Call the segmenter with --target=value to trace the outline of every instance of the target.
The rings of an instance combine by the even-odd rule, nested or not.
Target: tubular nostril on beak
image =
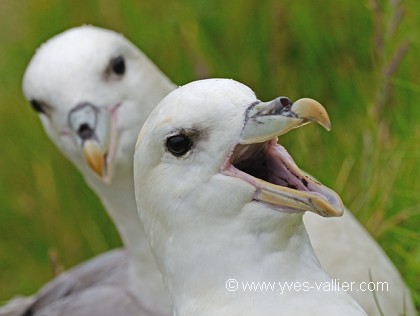
[[[80,103],[71,110],[68,117],[68,121],[70,126],[73,131],[83,143],[85,140],[96,138],[96,129],[97,131],[99,109],[93,105],[89,103]]]
[[[77,131],[78,136],[83,140],[89,139],[93,138],[94,132],[94,130],[86,123],[82,123],[79,127]]]
[[[284,114],[289,110],[293,103],[289,98],[285,97],[279,97],[268,103],[270,104],[265,111],[264,111],[259,114],[271,115],[275,115]]]
[[[288,106],[293,104],[292,103],[290,99],[286,97],[280,97],[279,99],[280,103],[284,106]]]

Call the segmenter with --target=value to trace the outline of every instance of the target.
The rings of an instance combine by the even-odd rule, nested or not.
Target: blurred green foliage
[[[121,243],[112,224],[103,211],[99,201],[86,186],[80,175],[58,152],[43,133],[40,123],[21,95],[21,79],[25,68],[36,48],[50,37],[73,26],[92,24],[122,32],[148,55],[178,85],[204,77],[225,77],[237,79],[253,88],[261,99],[266,100],[283,94],[295,99],[306,96],[315,98],[327,107],[334,125],[331,134],[314,125],[291,133],[280,140],[303,168],[340,193],[344,201],[378,241],[400,270],[420,304],[420,249],[419,245],[420,207],[420,123],[420,65],[418,58],[420,51],[420,2],[416,0],[341,0],[310,1],[262,0],[166,0],[162,1],[132,0],[80,0],[64,1],[42,0],[2,0],[0,6],[0,301],[18,293],[30,294],[52,277],[50,258],[55,258],[66,268]]]

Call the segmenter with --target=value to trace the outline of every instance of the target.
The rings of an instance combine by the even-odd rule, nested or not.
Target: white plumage
[[[137,257],[137,264],[123,252],[119,254],[130,266],[127,283],[113,283],[116,287],[135,283],[139,275],[144,285],[139,294],[154,308],[161,305],[153,303],[161,300],[163,288],[156,279],[160,278],[148,251],[137,215],[134,200],[132,168],[133,143],[144,120],[159,100],[175,87],[139,50],[121,36],[113,32],[89,26],[84,26],[67,31],[53,38],[40,48],[28,67],[24,81],[24,93],[29,100],[41,102],[46,114],[41,114],[40,118],[47,133],[64,155],[76,165],[95,192],[99,195],[122,237],[126,248]],[[344,280],[369,281],[368,270],[372,270],[373,280],[388,281],[390,291],[377,293],[379,302],[388,315],[395,315],[403,310],[403,296],[406,288],[398,272],[377,244],[358,223],[348,211],[344,216],[325,221],[310,213],[303,217],[315,250],[323,266],[330,276]],[[69,124],[69,114],[79,103],[88,102],[104,108],[117,104],[123,100],[124,105],[119,108],[113,122],[118,128],[113,135],[117,142],[113,149],[113,158],[110,164],[110,184],[105,184],[95,173],[100,172],[101,160],[91,160],[90,166],[85,159],[79,135]],[[39,310],[52,303],[59,306],[62,297],[50,294],[68,286],[66,282],[55,280],[55,287],[47,286],[50,291],[41,291],[37,296]],[[360,292],[350,292],[370,315],[379,315],[372,295]],[[33,298],[13,302],[6,308],[0,308],[0,315],[15,315],[32,304]],[[123,79],[110,72],[110,62],[122,53],[126,58],[126,73]],[[106,130],[102,132],[103,143],[99,148],[107,146],[106,141],[112,129],[109,116],[106,112],[101,115]],[[79,277],[78,268],[84,270],[83,265],[67,272],[72,282],[83,282]],[[406,291],[406,304],[408,315],[416,315],[408,291]],[[73,122],[84,118],[88,121],[89,111],[81,111]],[[103,258],[100,256],[92,261],[102,267]],[[339,238],[345,241],[347,248],[335,241]]]
[[[100,256],[72,270],[50,282],[37,296],[31,312],[36,315],[120,315],[124,306],[124,315],[170,315],[170,308],[162,279],[152,256],[136,209],[132,178],[132,157],[139,128],[155,105],[170,91],[176,88],[147,57],[121,35],[114,32],[90,26],[84,26],[69,30],[51,39],[39,49],[28,66],[24,76],[23,85],[24,94],[40,114],[43,127],[50,138],[60,150],[80,171],[91,188],[97,193],[121,235],[126,251],[119,251]],[[99,300],[102,304],[93,304]]]
[[[295,283],[311,285],[331,281],[320,266],[312,249],[302,221],[303,210],[307,210],[325,216],[338,216],[344,211],[341,201],[334,192],[305,176],[296,166],[281,146],[277,145],[273,134],[281,135],[290,128],[298,127],[314,117],[307,113],[319,113],[320,106],[301,107],[289,105],[280,99],[261,104],[249,88],[232,80],[220,79],[209,79],[188,84],[171,93],[157,106],[141,130],[134,158],[134,175],[137,203],[151,246],[163,275],[176,315],[366,315],[353,299],[343,291],[291,290],[280,294],[276,291],[245,291],[241,284],[245,282],[271,282],[276,284]],[[236,291],[226,290],[226,281],[233,279],[240,284]]]

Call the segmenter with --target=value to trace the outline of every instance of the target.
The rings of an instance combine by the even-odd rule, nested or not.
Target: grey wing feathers
[[[33,303],[35,301],[35,297],[33,296],[29,296],[31,297],[17,297],[12,299],[8,301],[6,305],[0,307],[0,316],[19,316],[23,314]]]
[[[64,298],[49,305],[35,313],[36,316],[93,316],[97,315],[106,316],[115,316],[119,315],[130,316],[138,316],[145,314],[138,302],[132,296],[118,288],[107,286],[101,286],[101,287],[83,290],[75,294]]]
[[[120,310],[125,315],[131,315],[130,312],[135,310],[138,316],[141,309],[137,302],[131,295],[127,287],[127,272],[129,268],[129,261],[127,251],[120,249],[102,254],[63,273],[48,283],[33,297],[27,298],[27,301],[22,301],[22,306],[16,306],[12,313],[2,314],[4,307],[0,309],[0,316],[9,316],[70,315],[108,315],[102,308],[106,307],[112,315],[118,315]],[[114,311],[111,310],[116,303]],[[10,306],[12,302],[5,306]]]

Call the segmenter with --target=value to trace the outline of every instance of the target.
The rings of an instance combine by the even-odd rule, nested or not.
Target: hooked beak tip
[[[293,103],[279,106],[278,99],[268,102],[262,103],[258,103],[249,113],[239,140],[239,144],[249,144],[266,141],[273,137],[277,137],[286,133],[295,128],[303,126],[312,122],[317,122],[327,130],[331,130],[331,123],[327,112],[323,106],[318,102],[312,99],[306,98],[302,98]]]
[[[300,117],[308,121],[314,121],[324,127],[327,131],[331,131],[331,122],[328,114],[324,107],[317,101],[309,98],[302,98],[293,103],[291,110]]]

